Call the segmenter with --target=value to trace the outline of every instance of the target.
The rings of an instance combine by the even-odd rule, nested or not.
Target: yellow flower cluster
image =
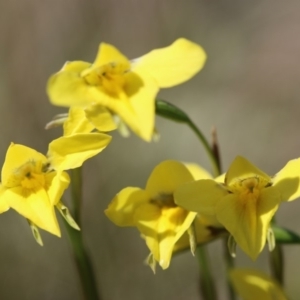
[[[272,178],[257,168],[244,158],[239,156],[234,160],[226,174],[214,179],[204,170],[200,167],[195,165],[187,165],[174,161],[166,161],[158,165],[149,177],[145,190],[137,188],[126,188],[117,194],[106,211],[106,215],[116,224],[120,226],[135,226],[139,230],[154,258],[165,270],[169,265],[172,253],[175,249],[187,247],[188,243],[187,238],[185,244],[177,245],[188,231],[197,215],[196,229],[196,243],[203,243],[218,237],[226,229],[245,253],[255,260],[264,247],[271,221],[281,202],[294,200],[300,196],[300,159],[292,160],[279,172]]]

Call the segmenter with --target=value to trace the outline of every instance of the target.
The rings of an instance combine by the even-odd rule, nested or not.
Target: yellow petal
[[[200,166],[196,164],[189,163],[185,163],[185,165],[189,171],[192,175],[194,180],[205,179],[212,179],[212,177],[210,173]]]
[[[169,160],[161,163],[155,167],[150,176],[147,182],[146,189],[150,194],[153,199],[157,198],[160,195],[172,195],[177,188],[184,183],[189,182],[194,180],[192,175],[184,164],[177,161]]]
[[[100,43],[98,53],[95,60],[93,64],[93,67],[97,67],[105,65],[111,63],[116,63],[128,66],[128,70],[130,68],[130,64],[128,59],[116,48],[113,46],[109,44],[104,43]]]
[[[2,184],[5,186],[10,185],[9,182],[11,175],[15,173],[22,166],[30,161],[35,162],[41,163],[42,164],[46,164],[47,160],[45,156],[31,148],[22,145],[11,143],[7,151],[4,164],[2,170],[2,175],[1,173],[2,180]]]
[[[234,269],[230,271],[229,275],[234,288],[243,300],[275,300],[288,300],[279,284],[273,279],[260,271],[251,269]]]
[[[133,132],[142,138],[147,141],[151,141],[154,129],[155,115],[155,99],[159,89],[156,82],[152,78],[145,76],[139,78],[133,73],[128,73],[127,77],[128,83],[125,87],[126,93],[128,96],[130,103],[130,109],[128,106],[120,107],[116,105],[112,110],[121,117],[126,124],[130,127]]]
[[[67,119],[64,123],[64,136],[73,135],[71,134],[80,133],[90,133],[95,127],[87,118],[85,112],[82,108],[78,107],[71,107],[69,110],[68,118]]]
[[[215,178],[215,181],[219,183],[223,183],[224,184],[225,183],[225,179],[226,173],[222,173],[224,174],[218,176],[218,177]]]
[[[227,190],[221,185],[213,180],[206,179],[188,183],[187,183],[177,188],[174,194],[174,199],[176,204],[188,210],[210,215],[215,214],[215,206],[222,198],[228,194]]]
[[[150,197],[147,192],[138,188],[133,187],[129,187],[124,189],[116,195],[108,207],[105,211],[106,216],[114,223],[119,226],[135,226],[134,218],[135,210],[142,204],[150,201]]]
[[[5,189],[1,183],[0,184],[0,213],[2,213],[8,210],[9,210],[9,206],[6,201],[5,198],[2,197],[3,193],[4,195]]]
[[[103,106],[98,104],[94,104],[89,106],[85,109],[86,118],[93,124],[93,125],[98,131],[103,132],[111,131],[116,129],[117,128],[116,124],[113,119],[112,114]]]
[[[216,204],[216,215],[218,220],[231,234],[237,243],[245,253],[255,260],[265,245],[267,232],[271,220],[278,208],[278,205],[280,201],[280,195],[276,188],[272,187],[261,189],[259,199],[252,198],[242,199],[237,195],[233,194],[229,194]]]
[[[139,73],[141,71],[147,73],[155,79],[161,88],[167,88],[181,83],[189,79],[201,70],[206,60],[206,55],[203,49],[198,45],[190,41],[183,38],[180,38],[168,47],[154,50],[143,56],[133,61],[132,68],[135,72]]]
[[[81,166],[85,160],[94,156],[103,150],[111,141],[111,137],[105,134],[99,133],[90,133],[88,134],[76,134],[69,136],[59,138],[53,141],[49,144],[48,157],[52,167],[56,170],[66,170],[76,168]]]
[[[47,191],[51,205],[55,205],[60,201],[63,194],[66,189],[68,188],[70,181],[69,175],[65,172],[51,172],[46,174],[46,178],[47,186],[48,186]]]
[[[289,161],[284,168],[275,175],[272,181],[273,181],[273,185],[280,191],[282,199],[282,201],[291,201],[297,199],[300,195],[300,158]]]
[[[148,203],[143,204],[145,205],[140,205],[134,212],[134,217],[133,221],[134,223],[142,234],[141,236],[145,239],[147,246],[153,255],[154,259],[159,262],[160,258],[158,232],[156,227],[159,219],[161,215],[161,211],[159,207],[155,205]]]
[[[148,203],[138,206],[135,212],[135,221],[139,229],[146,241],[147,245],[162,268],[165,269],[169,266],[174,246],[178,240],[191,225],[196,215],[196,213],[189,212],[179,207],[164,207],[160,209],[158,206]]]
[[[50,100],[52,104],[60,106],[80,106],[84,107],[96,101],[94,94],[95,92],[99,95],[99,90],[96,86],[92,86],[87,83],[83,77],[81,77],[81,72],[88,68],[92,65],[85,62],[79,61],[75,61],[66,64],[61,71],[51,76],[47,84],[47,92]]]
[[[226,172],[225,182],[227,186],[229,186],[233,183],[238,180],[242,180],[248,178],[259,176],[263,178],[268,182],[271,182],[271,178],[267,174],[260,170],[243,157],[239,156],[237,156],[232,163],[227,173]]]
[[[58,223],[55,215],[54,206],[50,202],[47,194],[45,190],[41,189],[35,192],[28,192],[20,187],[15,187],[17,188],[6,189],[1,198],[5,199],[9,206],[15,210],[20,214],[32,222],[39,227],[55,235],[60,236],[60,231]]]

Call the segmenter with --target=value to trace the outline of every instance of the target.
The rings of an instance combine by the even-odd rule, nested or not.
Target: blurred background
[[[6,151],[11,141],[24,144],[46,154],[49,142],[61,135],[61,128],[44,131],[44,126],[55,115],[68,110],[51,106],[44,90],[49,75],[59,70],[66,60],[93,61],[100,42],[104,41],[114,45],[130,58],[138,57],[155,48],[167,46],[179,37],[185,37],[202,45],[209,55],[204,69],[189,82],[171,89],[161,91],[159,97],[175,104],[187,112],[209,139],[212,126],[217,127],[224,171],[237,154],[243,155],[267,173],[275,175],[290,159],[300,157],[300,58],[300,2],[273,0],[233,1],[217,0],[139,0],[44,0],[2,1],[0,3],[0,161],[4,161]],[[143,262],[149,253],[136,228],[120,228],[111,223],[103,213],[113,196],[125,186],[143,187],[153,167],[166,158],[200,163],[210,171],[209,162],[198,140],[186,126],[157,118],[157,128],[162,136],[158,143],[147,143],[134,136],[125,139],[114,133],[112,143],[102,154],[86,163],[83,171],[85,176],[82,230],[94,264],[98,285],[104,300],[199,299],[199,279],[197,262],[189,252],[175,256],[166,272],[158,269],[156,276]],[[61,240],[43,231],[44,247],[40,247],[33,239],[27,221],[12,210],[0,217],[0,299],[83,299],[65,230]],[[292,299],[299,299],[299,283],[300,255],[299,246],[285,246],[286,274],[286,290]],[[208,245],[213,269],[221,300],[226,299],[222,254],[219,241]],[[281,206],[277,216],[278,223],[300,233],[300,200]],[[258,266],[268,272],[267,249],[254,264],[238,249],[236,264],[242,267]]]

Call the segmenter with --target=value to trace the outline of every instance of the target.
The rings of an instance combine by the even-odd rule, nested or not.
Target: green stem
[[[214,176],[216,177],[220,175],[220,167],[218,163],[218,158],[216,158],[210,145],[202,133],[193,122],[189,119],[187,123],[188,125],[194,132],[197,136],[201,142],[210,160],[213,170]]]
[[[200,283],[201,293],[203,297],[203,299],[210,300],[216,300],[217,296],[215,287],[209,263],[208,255],[205,246],[198,246],[196,250],[196,253],[198,260],[200,272]]]
[[[97,289],[96,282],[91,262],[86,250],[84,244],[82,237],[81,231],[78,231],[69,226],[63,217],[65,225],[73,251],[74,258],[80,278],[81,283],[84,296],[86,300],[100,300]]]
[[[271,271],[273,276],[278,282],[282,287],[284,283],[284,277],[283,266],[284,262],[283,255],[282,247],[277,244],[275,248],[271,253],[270,251],[270,259]]]
[[[98,294],[96,282],[95,277],[90,259],[87,251],[85,247],[82,235],[82,231],[78,231],[69,226],[69,224],[64,220],[65,225],[70,241],[71,245],[73,249],[73,253],[80,279],[84,295],[86,300],[99,300],[100,298]],[[72,196],[73,212],[74,218],[76,222],[80,227],[81,223],[80,212],[82,197],[82,181],[81,168],[76,168],[78,169],[71,170],[71,188]]]
[[[277,243],[273,251],[270,252],[270,266],[273,277],[283,286],[284,282],[284,261],[282,247]],[[276,225],[276,221],[274,216],[272,220],[272,225]]]
[[[80,228],[81,224],[81,212],[82,192],[82,170],[81,168],[71,169],[71,175],[70,173],[71,181],[71,192],[73,208],[73,215],[76,222],[79,226]]]
[[[223,238],[223,256],[225,261],[226,271],[227,290],[229,295],[229,299],[231,300],[235,300],[236,298],[236,296],[233,288],[228,275],[230,270],[234,268],[234,258],[233,258],[228,250],[227,244],[228,238],[228,236],[227,236]]]
[[[174,105],[163,100],[156,99],[156,114],[160,116],[171,120],[180,123],[184,123],[190,127],[200,140],[208,156],[213,168],[213,172],[215,176],[220,175],[220,170],[218,162],[218,158],[215,157],[214,152],[212,148],[202,133],[192,121],[186,113]]]

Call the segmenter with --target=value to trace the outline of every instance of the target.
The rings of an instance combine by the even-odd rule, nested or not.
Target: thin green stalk
[[[273,251],[270,252],[270,266],[273,277],[283,286],[284,282],[284,259],[283,255],[282,246],[281,246],[277,243]],[[274,217],[273,217],[272,221],[272,225],[276,225],[276,221]]]
[[[91,262],[86,250],[84,244],[82,237],[81,231],[78,231],[69,226],[63,217],[63,220],[67,231],[71,245],[73,249],[73,253],[80,279],[84,296],[84,299],[89,300],[101,300],[98,294],[96,282]]]
[[[230,270],[234,268],[234,258],[233,258],[228,250],[227,244],[228,238],[228,236],[227,236],[223,238],[223,255],[225,263],[226,268],[226,272],[227,276],[226,275],[227,286],[227,290],[229,295],[229,299],[231,300],[235,300],[236,298],[236,296],[228,275]]]
[[[73,253],[77,268],[79,274],[83,292],[86,300],[100,300],[97,288],[95,277],[90,259],[87,251],[85,247],[82,235],[82,231],[78,231],[69,226],[69,225],[64,219],[64,221],[73,251]],[[76,168],[78,169],[71,170],[71,188],[74,219],[79,226],[81,225],[80,211],[82,198],[82,181],[81,168]]]
[[[156,99],[156,114],[160,116],[171,120],[180,123],[184,123],[190,127],[200,140],[207,154],[212,165],[214,175],[217,176],[220,174],[220,171],[218,163],[218,158],[215,157],[214,152],[212,148],[202,133],[192,121],[186,113],[174,105],[163,100]]]
[[[81,224],[81,212],[82,192],[82,170],[81,168],[71,169],[71,175],[70,173],[71,181],[71,191],[73,210],[73,215],[76,222],[79,226],[80,228]]]
[[[284,276],[283,267],[284,261],[282,248],[281,246],[277,244],[275,248],[271,253],[270,251],[270,263],[272,275],[278,282],[282,287],[284,283]]]
[[[210,160],[213,170],[214,176],[216,177],[221,174],[220,169],[220,168],[218,164],[218,160],[215,156],[210,145],[202,133],[193,122],[189,119],[188,123],[187,121],[188,126],[192,129],[197,136],[201,142]]]
[[[196,255],[198,259],[199,266],[200,272],[200,286],[201,290],[200,291],[203,297],[203,299],[210,300],[216,300],[217,296],[213,278],[210,267],[209,262],[209,260],[207,252],[205,246],[198,246],[196,250]]]

